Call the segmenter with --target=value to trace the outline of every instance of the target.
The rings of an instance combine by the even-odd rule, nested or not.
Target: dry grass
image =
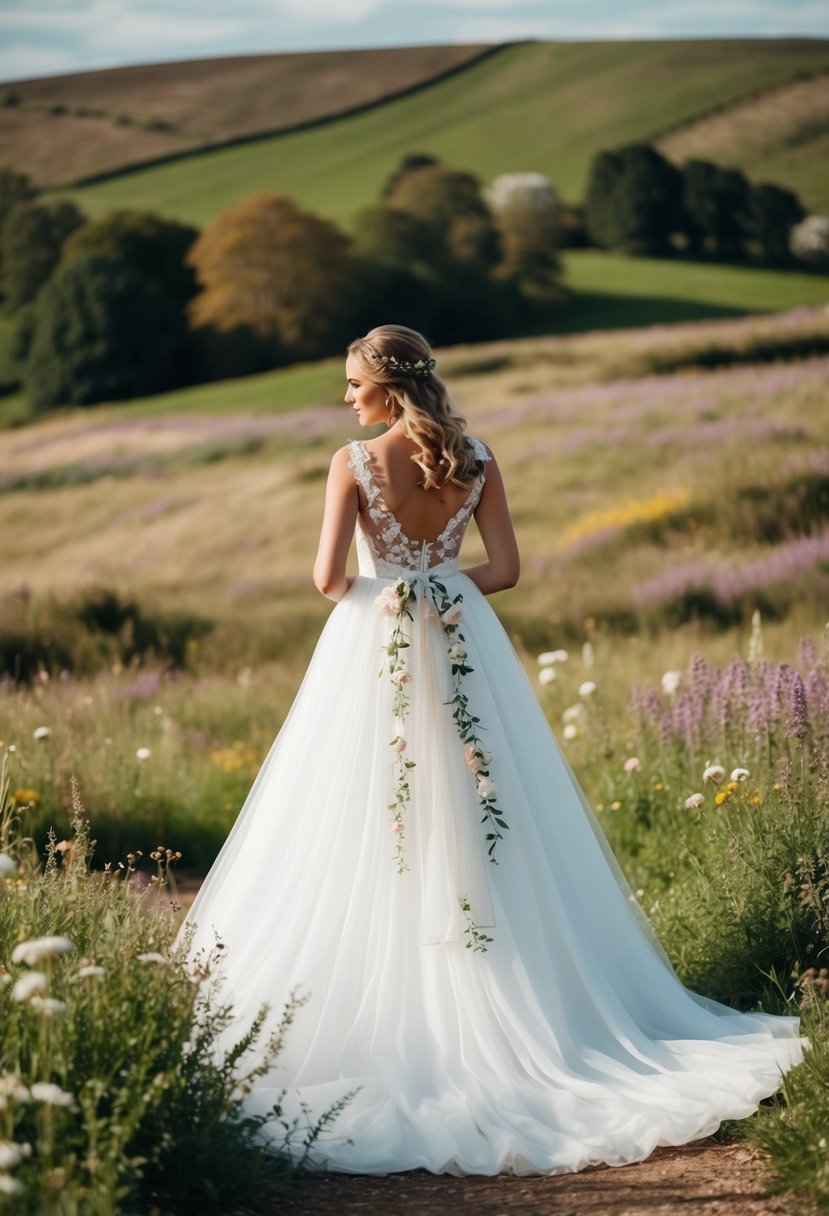
[[[479,45],[412,47],[333,52],[305,52],[190,61],[114,69],[14,83],[6,89],[22,98],[20,106],[0,109],[0,161],[25,170],[41,185],[72,181],[160,157],[311,122],[367,105],[437,78],[474,60],[490,48]],[[154,119],[166,124],[163,130],[149,128]],[[67,106],[67,113],[51,113],[53,106]],[[103,112],[78,116],[78,109]]]

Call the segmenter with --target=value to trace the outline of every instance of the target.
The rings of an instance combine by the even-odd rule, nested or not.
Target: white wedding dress
[[[262,1114],[286,1091],[284,1111],[318,1117],[349,1091],[356,1091],[310,1158],[319,1169],[375,1174],[418,1168],[455,1174],[549,1173],[642,1160],[658,1145],[676,1145],[712,1133],[723,1119],[745,1117],[780,1086],[781,1075],[803,1057],[798,1018],[741,1013],[689,991],[680,983],[628,886],[547,723],[519,659],[485,597],[458,568],[460,544],[485,482],[487,449],[474,439],[480,470],[466,503],[432,543],[410,542],[382,500],[364,444],[354,441],[349,458],[364,501],[357,525],[359,576],[329,616],[295,701],[178,936],[193,931],[191,950],[210,949],[218,936],[225,945],[223,995],[239,1016],[226,1041],[234,1043],[266,999],[276,1019],[293,988],[310,996],[297,1014],[275,1066],[246,1099],[247,1110]],[[491,864],[485,806],[453,719],[455,683],[446,647],[454,642],[468,654],[459,684],[486,750],[502,828]],[[398,621],[405,631],[408,712],[401,724],[385,648]],[[411,587],[408,618],[384,615],[375,601],[402,576]],[[437,612],[458,597],[462,616],[453,635]],[[394,799],[402,772],[411,793],[398,823]],[[409,769],[390,743],[404,733]]]

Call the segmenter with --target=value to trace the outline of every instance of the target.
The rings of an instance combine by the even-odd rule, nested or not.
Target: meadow
[[[826,957],[829,946],[829,643],[826,635],[829,570],[829,318],[825,306],[769,316],[503,341],[436,352],[471,432],[492,445],[504,473],[524,561],[519,587],[492,597],[560,740],[637,894],[685,983],[741,1007],[799,1011],[814,1047],[786,1085],[787,1106],[774,1103],[730,1134],[750,1134],[769,1154],[780,1188],[798,1190],[800,1203],[829,1206],[829,1181],[816,1146],[829,1125],[829,1034]],[[9,786],[2,851],[22,867],[0,879],[7,982],[0,995],[20,1031],[2,1068],[21,1092],[43,1082],[85,1097],[83,1135],[68,1141],[70,1121],[53,1109],[51,1149],[6,1150],[4,1175],[30,1190],[63,1168],[81,1197],[95,1193],[89,1146],[98,1138],[109,1147],[95,1212],[160,1185],[169,1156],[138,1165],[159,1107],[150,1090],[145,1117],[114,1136],[106,1113],[123,1100],[123,1077],[92,1098],[99,1055],[73,1056],[95,999],[105,1011],[134,999],[138,979],[113,957],[160,956],[144,1006],[150,1026],[175,1019],[161,1060],[148,1051],[145,1075],[170,1088],[169,1152],[182,1153],[195,1100],[221,1146],[239,1143],[245,1169],[279,1170],[259,1157],[231,1099],[237,1080],[218,1081],[208,1062],[210,1031],[185,1095],[167,1070],[193,1024],[192,986],[169,954],[177,916],[166,895],[138,914],[134,901],[159,865],[195,880],[217,853],[287,712],[330,606],[312,589],[310,574],[330,453],[357,433],[344,393],[341,359],[116,406],[69,410],[0,432],[0,529],[4,537],[0,609],[0,735]],[[77,938],[75,949],[51,962],[38,997],[64,1003],[51,1022],[12,993],[26,971],[8,957],[24,932]],[[3,1108],[7,1143],[43,1145],[34,1105],[14,1098]],[[20,836],[31,836],[48,872],[38,879]],[[73,911],[81,889],[117,902]],[[59,1049],[47,1065],[39,1036],[48,1030]],[[473,533],[463,557],[472,564],[483,552]],[[99,944],[91,929],[96,919],[112,926]],[[105,969],[77,979],[79,966]]]

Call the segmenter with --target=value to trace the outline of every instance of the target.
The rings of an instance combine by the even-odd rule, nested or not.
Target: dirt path
[[[575,1174],[525,1178],[511,1176],[458,1178],[432,1175],[421,1171],[383,1177],[347,1176],[340,1175],[298,1180],[257,1212],[256,1216],[412,1216],[440,1216],[465,1212],[472,1216],[675,1216],[797,1216],[805,1209],[794,1197],[765,1197],[763,1166],[754,1151],[742,1143],[723,1144],[708,1138],[677,1149],[657,1149],[646,1162],[622,1167],[597,1167]]]

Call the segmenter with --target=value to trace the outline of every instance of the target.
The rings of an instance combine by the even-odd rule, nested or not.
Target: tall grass
[[[267,1030],[267,1003],[229,1051],[218,1053],[216,1040],[232,1021],[232,1004],[221,999],[221,944],[187,961],[187,939],[174,951],[178,905],[168,897],[168,868],[178,853],[159,845],[150,852],[157,869],[145,887],[138,882],[138,850],[99,874],[89,871],[93,845],[76,783],[73,779],[72,836],[67,842],[50,837],[44,868],[20,828],[21,815],[10,799],[6,757],[0,776],[0,1207],[16,1213],[96,1216],[153,1211],[230,1213],[262,1196],[263,1189],[285,1182],[342,1107],[332,1108],[316,1125],[284,1120],[279,1102],[262,1117],[246,1114],[243,1101],[256,1079],[271,1068],[302,998],[293,996],[275,1028]],[[260,1133],[267,1123],[274,1123],[284,1151],[264,1149]],[[257,1063],[251,1063],[251,1048],[257,1047]]]

